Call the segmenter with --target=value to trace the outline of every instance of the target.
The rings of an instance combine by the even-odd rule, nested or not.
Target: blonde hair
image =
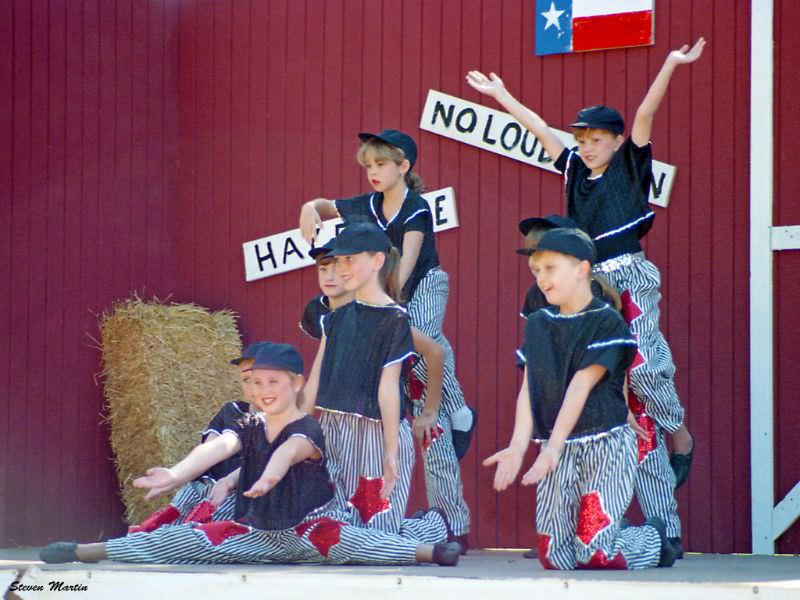
[[[624,134],[614,132],[610,130],[600,128],[578,127],[573,127],[572,130],[573,137],[576,141],[580,141],[584,137],[589,135],[595,131],[609,134],[613,139]]]
[[[367,153],[371,151],[375,159],[395,162],[396,164],[401,165],[403,161],[407,159],[403,150],[397,147],[386,143],[376,138],[372,138],[362,143],[357,152],[357,160],[362,166],[366,166]],[[410,168],[405,175],[405,181],[407,186],[415,192],[420,193],[425,191],[424,183],[421,177]]]
[[[401,256],[399,251],[396,247],[392,246],[390,250],[386,255],[384,264],[379,272],[379,282],[384,291],[396,302],[400,303],[404,301],[402,290],[399,284],[398,276],[400,272],[398,268]]]

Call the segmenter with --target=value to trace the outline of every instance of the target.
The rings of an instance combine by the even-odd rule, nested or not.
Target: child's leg
[[[443,347],[445,355],[442,410],[452,416],[454,428],[460,431],[468,431],[472,423],[472,413],[466,406],[462,390],[455,376],[455,366],[454,355],[451,345],[443,333],[443,325],[449,293],[449,279],[447,273],[439,268],[428,272],[418,285],[408,306],[411,324],[424,334],[432,338]],[[421,360],[415,367],[415,373],[420,380],[427,381],[424,364]]]
[[[637,464],[637,448],[635,435],[629,427],[624,426],[580,445],[579,479],[580,501],[574,545],[578,568],[605,569],[640,569],[658,565],[661,553],[661,539],[657,530],[649,526],[620,529],[619,524],[631,500]]]
[[[666,530],[668,538],[679,538],[681,534],[680,519],[677,510],[677,502],[674,495],[675,481],[675,475],[669,463],[669,458],[665,443],[664,431],[656,426],[655,431],[655,447],[644,452],[640,448],[639,455],[640,459],[635,478],[634,488],[636,496],[645,518],[660,517],[666,525]]]
[[[353,440],[354,435],[351,430],[355,423],[356,418],[350,415],[321,410],[319,414],[319,422],[324,434],[326,442],[326,462],[329,474],[334,485],[334,499],[331,509],[342,515],[347,515],[347,522],[352,523],[358,522],[358,515],[348,500],[358,486],[359,478],[355,463],[356,446]]]
[[[427,499],[429,507],[438,507],[444,511],[454,535],[459,536],[467,534],[470,529],[470,512],[463,496],[463,487],[460,471],[460,466],[453,447],[451,423],[448,415],[440,411],[438,419],[438,423],[443,431],[422,454],[424,467]],[[423,402],[415,402],[414,407],[414,417],[422,413]]]

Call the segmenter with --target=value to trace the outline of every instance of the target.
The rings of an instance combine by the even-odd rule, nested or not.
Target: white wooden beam
[[[781,227],[772,227],[771,232],[771,247],[773,251],[784,250],[800,249],[800,226],[785,226]]]

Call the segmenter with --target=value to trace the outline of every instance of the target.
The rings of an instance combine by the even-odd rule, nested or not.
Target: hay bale
[[[169,501],[168,495],[159,502],[145,502],[143,491],[131,487],[132,479],[144,473],[148,467],[158,465],[170,466],[182,458],[199,441],[199,434],[224,402],[241,398],[241,386],[229,360],[241,353],[241,343],[233,312],[225,311],[212,313],[195,305],[180,304],[166,305],[157,300],[148,302],[135,298],[117,304],[100,318],[104,387],[114,455],[128,522],[135,523]]]

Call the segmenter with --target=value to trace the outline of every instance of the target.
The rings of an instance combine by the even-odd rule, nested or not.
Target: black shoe
[[[674,564],[677,558],[677,551],[670,542],[666,534],[666,525],[664,521],[657,517],[651,517],[645,521],[644,525],[652,527],[658,532],[661,542],[660,560],[657,566],[661,568],[670,567]]]
[[[538,559],[538,550],[536,547],[532,547],[531,549],[527,551],[522,554],[523,558],[530,559]]]
[[[683,558],[684,552],[680,537],[676,537],[670,538],[668,540],[676,551],[677,555],[676,559],[679,560]]]
[[[468,406],[467,408],[471,411],[473,417],[471,426],[468,431],[464,431],[453,429],[452,432],[452,436],[453,444],[457,458],[460,461],[466,454],[470,445],[473,432],[476,426],[477,418],[477,411],[473,408]]]
[[[469,546],[468,538],[466,534],[458,536],[454,535],[448,538],[448,542],[453,542],[458,543],[461,547],[461,556],[468,554]]]
[[[39,557],[43,562],[54,564],[72,562],[81,562],[76,553],[77,543],[71,542],[56,542],[48,545],[40,550]]]
[[[687,454],[673,453],[670,454],[670,465],[676,477],[675,489],[677,489],[683,485],[688,478],[693,459],[693,455],[696,445],[696,443],[694,435],[690,433],[692,440],[692,448]]]
[[[461,545],[455,542],[450,542],[448,543],[438,543],[433,545],[433,562],[441,566],[457,566],[461,553]]]

